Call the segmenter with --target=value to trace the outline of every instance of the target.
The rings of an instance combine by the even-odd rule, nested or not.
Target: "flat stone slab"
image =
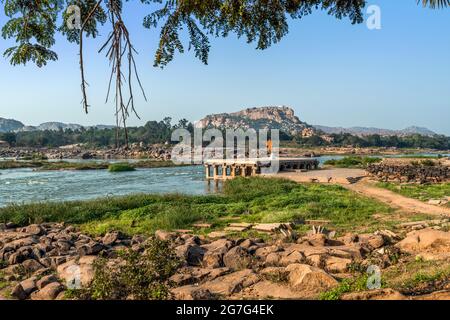
[[[443,219],[445,220],[426,220],[422,221],[408,222],[399,224],[400,227],[405,228],[411,227],[419,225],[436,225],[448,222],[448,219]]]
[[[212,224],[206,223],[196,223],[192,225],[192,227],[197,228],[211,228],[212,226]]]
[[[193,233],[193,230],[191,229],[176,229],[178,230],[174,230],[174,232],[179,233],[186,234]]]
[[[210,233],[207,236],[210,238],[222,238],[226,237],[228,233],[223,231],[214,231]]]
[[[291,224],[289,223],[268,223],[264,224],[256,224],[251,228],[254,230],[263,232],[267,232],[272,233],[270,232],[275,232],[283,228],[284,229],[291,229]]]
[[[232,232],[241,232],[245,231],[249,229],[249,227],[238,227],[231,226],[224,228],[225,231]]]
[[[218,220],[223,221],[234,221],[242,219],[239,217],[230,217],[224,216],[226,217],[219,217]]]
[[[242,222],[240,223],[231,223],[230,222],[229,227],[242,227],[249,228],[254,224]]]

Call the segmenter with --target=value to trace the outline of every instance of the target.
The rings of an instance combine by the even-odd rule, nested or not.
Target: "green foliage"
[[[155,56],[155,65],[164,66],[172,60],[176,51],[183,52],[184,48],[179,35],[181,29],[186,28],[189,38],[188,46],[202,62],[207,63],[210,46],[208,35],[225,37],[234,32],[239,37],[245,37],[248,43],[257,42],[257,49],[266,49],[272,44],[280,41],[288,32],[288,19],[299,19],[310,14],[315,10],[322,10],[339,19],[349,18],[352,23],[363,23],[363,10],[366,1],[361,0],[339,1],[318,0],[298,1],[272,1],[268,3],[256,1],[231,1],[227,0],[209,1],[177,1],[141,0],[142,3],[152,6],[143,22],[144,28],[156,28],[161,22],[161,30],[159,44]],[[79,30],[69,30],[66,23],[72,16],[66,11],[69,5],[76,4],[81,8],[81,22],[86,22],[85,31],[88,36],[95,37],[98,33],[98,26],[104,23],[112,7],[118,8],[120,14],[124,9],[123,0],[110,0],[107,5],[103,1],[88,21],[88,15],[98,2],[94,0],[83,1],[77,0],[44,0],[38,1],[2,0],[8,20],[2,30],[3,37],[14,39],[19,45],[6,50],[13,64],[33,61],[40,67],[48,61],[57,59],[56,53],[49,49],[53,46],[56,31],[60,31],[71,42],[77,42],[79,38]],[[58,28],[55,21],[62,12],[63,24]]]
[[[45,66],[48,61],[53,61],[57,60],[57,54],[49,48],[55,43],[56,21],[58,13],[61,9],[61,1],[57,0],[25,1],[13,0],[3,1],[5,3],[4,7],[5,15],[10,18],[2,28],[2,37],[5,39],[14,38],[17,45],[9,48],[4,52],[4,56],[9,57],[12,65],[25,64],[30,60],[39,67]]]
[[[442,9],[450,6],[450,0],[422,0],[423,7],[424,6],[428,6],[432,9]],[[417,1],[420,2],[420,0]]]
[[[76,293],[77,297],[82,299],[103,300],[122,300],[132,298],[135,300],[160,300],[169,298],[169,278],[174,274],[180,263],[169,243],[155,238],[151,238],[147,242],[143,252],[134,251],[130,248],[120,253],[120,257],[123,261],[122,263],[113,265],[109,264],[107,259],[100,259],[95,262],[94,267],[94,278],[91,286]]]
[[[350,168],[354,167],[363,168],[370,164],[375,163],[381,162],[382,160],[381,158],[369,157],[354,156],[350,156],[339,160],[333,159],[327,161],[323,164],[328,165],[335,166],[341,168]]]
[[[121,172],[134,171],[136,170],[133,166],[128,163],[113,163],[108,166],[108,171],[111,172]]]

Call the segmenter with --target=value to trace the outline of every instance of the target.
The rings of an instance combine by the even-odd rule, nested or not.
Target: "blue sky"
[[[212,46],[208,66],[203,65],[191,52],[177,55],[174,61],[163,70],[153,67],[153,54],[158,42],[158,31],[143,29],[141,20],[150,9],[136,1],[127,4],[124,19],[130,29],[135,46],[139,53],[137,60],[142,81],[149,99],[147,103],[139,96],[137,107],[142,120],[130,117],[130,124],[138,125],[150,120],[159,120],[166,116],[198,120],[206,114],[235,111],[248,107],[267,105],[288,105],[293,107],[300,118],[308,123],[335,126],[370,126],[398,129],[413,125],[425,126],[440,133],[450,134],[450,28],[449,9],[436,11],[416,6],[416,0],[374,0],[367,3],[381,6],[382,30],[369,30],[365,24],[353,25],[347,20],[339,21],[319,11],[301,20],[292,21],[289,34],[279,43],[264,51],[254,50],[255,46],[233,36],[211,40]],[[59,53],[59,60],[40,69],[32,65],[11,67],[4,58],[0,58],[0,86],[1,90],[0,117],[14,118],[32,126],[47,121],[59,121],[86,124],[114,124],[113,105],[104,103],[109,73],[108,61],[96,52],[107,34],[105,29],[100,38],[87,40],[85,54],[87,79],[89,83],[88,93],[92,107],[89,116],[82,113],[77,48],[59,36],[54,49]],[[12,44],[2,39],[0,43],[0,52]],[[0,14],[0,24],[4,25],[5,17]]]

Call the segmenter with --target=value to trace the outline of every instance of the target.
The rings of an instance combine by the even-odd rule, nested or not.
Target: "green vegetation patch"
[[[91,285],[87,288],[83,289],[69,291],[67,296],[85,300],[124,300],[129,298],[130,296],[137,300],[160,300],[169,298],[169,279],[176,271],[180,263],[172,249],[169,242],[167,242],[151,238],[147,243],[145,249],[142,253],[128,249],[118,253],[123,261],[120,266],[108,264],[108,260],[103,258],[97,260],[94,264],[94,278]]]
[[[134,171],[136,170],[135,167],[128,163],[113,163],[108,166],[108,171],[111,172],[123,172]]]
[[[338,160],[336,159],[332,159],[328,160],[323,164],[333,166],[340,168],[364,168],[368,165],[374,163],[378,163],[382,161],[382,158],[374,157],[349,156]]]
[[[409,294],[423,294],[428,292],[430,288],[434,291],[442,285],[445,286],[450,280],[450,265],[445,261],[426,261],[419,259],[414,259],[404,263],[394,266],[383,273],[387,286],[408,295]]]
[[[121,171],[132,171],[136,168],[150,168],[173,167],[180,166],[170,161],[148,160],[143,160],[136,162],[111,163],[105,162],[99,162],[91,161],[87,162],[83,161],[78,162],[64,161],[26,161],[6,160],[4,161],[0,161],[0,170],[5,169],[32,168],[38,170],[44,170],[48,171],[55,170],[103,170],[112,168],[114,172]]]
[[[356,292],[360,292],[368,290],[367,287],[367,283],[370,276],[366,274],[364,274],[351,279],[345,279],[341,281],[337,287],[323,293],[319,297],[320,300],[339,300],[344,294],[349,293]]]
[[[191,228],[192,224],[199,221],[212,223],[216,229],[225,226],[227,218],[235,218],[244,222],[292,222],[308,219],[326,219],[331,221],[334,229],[341,232],[359,229],[370,230],[378,228],[384,219],[378,220],[371,216],[385,214],[391,211],[389,207],[374,200],[360,196],[338,185],[300,184],[287,180],[281,179],[257,177],[253,178],[238,178],[227,181],[222,194],[194,196],[177,194],[161,195],[151,194],[147,195],[141,194],[84,201],[52,202],[19,205],[14,204],[0,209],[0,222],[11,221],[20,225],[47,222],[63,222],[82,225],[83,230],[93,234],[103,234],[111,230],[119,230],[129,234],[150,234],[158,229],[170,230]]]
[[[443,199],[450,196],[450,183],[430,184],[421,184],[423,185],[415,184],[402,184],[385,182],[381,182],[377,184],[377,186],[400,194],[404,196],[417,199],[423,201],[427,201],[431,199]]]

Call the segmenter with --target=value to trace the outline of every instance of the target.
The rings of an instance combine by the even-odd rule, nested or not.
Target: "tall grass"
[[[352,168],[356,167],[359,168],[363,168],[370,164],[377,163],[382,161],[382,159],[377,157],[368,157],[354,156],[350,156],[338,160],[336,159],[332,159],[325,162],[324,164],[341,168]]]

